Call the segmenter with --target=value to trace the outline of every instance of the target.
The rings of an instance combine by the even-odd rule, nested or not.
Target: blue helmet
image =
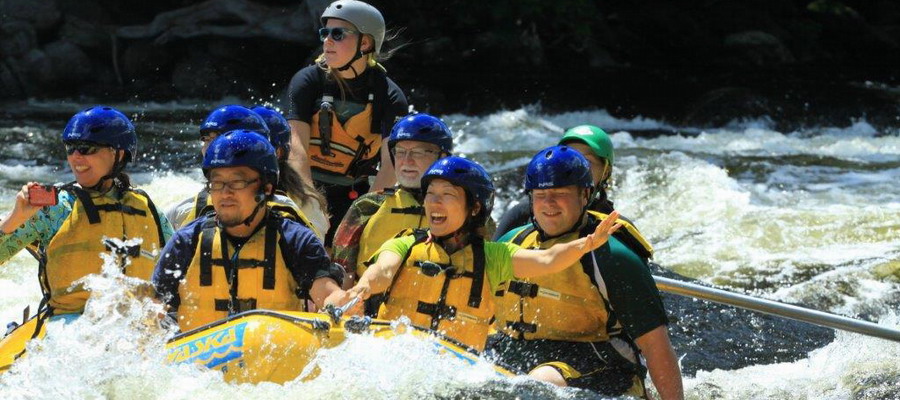
[[[483,167],[474,161],[456,156],[450,156],[438,160],[430,166],[421,179],[421,186],[425,191],[432,179],[444,179],[457,186],[463,187],[469,195],[482,204],[483,211],[481,215],[485,216],[489,215],[492,209],[494,197],[494,187],[491,177]]]
[[[131,160],[135,154],[137,139],[134,126],[127,116],[114,108],[102,106],[95,106],[77,113],[69,121],[62,133],[63,142],[85,141],[110,146],[116,149],[120,149],[126,152],[125,162]]]
[[[200,127],[200,134],[203,136],[209,133],[222,133],[234,130],[250,130],[266,136],[270,133],[265,121],[261,116],[247,108],[239,105],[226,105],[211,111]]]
[[[581,187],[593,187],[590,165],[586,158],[575,149],[564,145],[559,145],[547,148],[537,153],[526,168],[525,179],[525,190],[530,191],[536,189],[554,188],[575,185]]]
[[[391,131],[388,141],[388,147],[392,154],[397,142],[407,140],[424,142],[433,144],[438,146],[443,153],[452,154],[453,146],[453,139],[451,131],[443,121],[431,115],[422,113],[408,115],[395,124]]]
[[[254,131],[246,130],[234,130],[218,136],[211,142],[205,154],[202,167],[204,174],[208,177],[211,170],[215,168],[245,166],[256,170],[263,176],[267,183],[277,184],[279,170],[274,148],[267,139]]]
[[[254,106],[251,110],[262,117],[269,131],[269,139],[271,143],[276,149],[280,148],[283,149],[285,154],[289,153],[291,146],[291,130],[287,121],[280,112],[270,107],[262,106]]]

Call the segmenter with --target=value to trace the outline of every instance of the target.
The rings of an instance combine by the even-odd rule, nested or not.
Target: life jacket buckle
[[[454,276],[456,269],[451,265],[443,265],[429,261],[417,261],[413,264],[421,269],[422,273],[430,277],[434,277],[443,272],[445,272],[452,279]]]
[[[517,321],[518,322],[508,321],[506,327],[521,333],[535,333],[537,330],[537,325],[529,323]]]
[[[533,298],[538,296],[539,290],[539,285],[532,283],[525,282],[521,281],[510,281],[507,291],[514,293],[522,297],[529,297]]]
[[[141,254],[140,244],[132,245],[120,245],[116,244],[113,240],[109,239],[104,239],[103,243],[106,249],[116,255],[122,256],[126,256],[132,258],[138,258]]]
[[[427,315],[440,320],[454,320],[457,313],[456,307],[444,304],[427,303],[419,301],[417,307],[417,312],[423,314]]]

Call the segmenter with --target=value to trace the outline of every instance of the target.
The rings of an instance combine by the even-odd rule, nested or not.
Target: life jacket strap
[[[235,302],[233,302],[229,299],[215,299],[215,310],[218,311],[228,312],[230,314],[234,314],[246,311],[257,309],[257,299],[253,298],[249,298],[247,299],[239,299]]]
[[[420,206],[408,206],[410,207],[395,208],[391,208],[391,214],[417,215],[424,215],[424,207]]]
[[[420,301],[419,300],[416,311],[419,313],[431,316],[433,320],[454,320],[456,317],[457,311],[456,307],[449,305],[438,303],[428,303]],[[433,322],[433,329],[435,324]]]
[[[510,281],[508,287],[506,291],[513,293],[522,297],[528,297],[533,298],[538,296],[539,291],[540,287],[539,284],[520,281]]]
[[[537,324],[533,324],[520,321],[507,321],[506,326],[508,328],[518,332],[522,334],[527,333],[533,333],[537,332]]]

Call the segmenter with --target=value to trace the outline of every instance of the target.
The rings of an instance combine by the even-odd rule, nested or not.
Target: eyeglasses
[[[340,27],[336,27],[330,28],[325,27],[319,29],[319,36],[321,41],[324,42],[329,35],[336,42],[342,41],[347,34],[357,34],[360,32],[349,28]]]
[[[409,150],[396,147],[392,149],[392,153],[396,160],[400,160],[405,159],[407,155],[411,156],[414,160],[419,161],[425,160],[427,157],[431,157],[438,153],[438,152],[431,150],[415,149]]]
[[[247,187],[251,184],[259,181],[259,177],[251,180],[234,180],[225,182],[223,181],[210,181],[206,183],[207,188],[211,191],[218,191],[222,190],[227,186],[229,189],[234,191],[243,189]]]
[[[93,143],[79,142],[70,142],[65,144],[65,149],[68,155],[72,155],[76,150],[82,155],[92,155],[96,153],[101,149],[111,147]]]

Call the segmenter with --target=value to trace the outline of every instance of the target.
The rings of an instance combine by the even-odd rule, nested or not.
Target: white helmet
[[[321,17],[321,21],[324,26],[327,22],[327,19],[332,18],[344,20],[352,24],[363,34],[368,34],[373,36],[375,41],[374,53],[379,55],[385,36],[385,24],[383,16],[376,8],[369,4],[358,0],[339,0],[330,4],[323,13]]]

